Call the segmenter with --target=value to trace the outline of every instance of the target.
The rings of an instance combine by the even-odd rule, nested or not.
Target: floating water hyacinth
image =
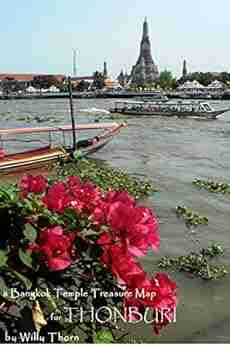
[[[159,268],[164,269],[170,269],[186,272],[194,275],[195,276],[200,277],[205,280],[216,280],[222,278],[229,273],[225,265],[211,263],[211,259],[217,256],[220,256],[224,254],[223,248],[218,244],[213,244],[207,248],[203,248],[198,252],[190,252],[188,255],[172,257],[166,256],[162,257],[158,263]]]
[[[103,164],[99,164],[92,160],[87,159],[78,160],[77,166],[76,163],[65,164],[64,166],[60,165],[56,165],[57,177],[64,177],[68,175],[76,175],[80,176],[82,180],[89,179],[96,184],[105,191],[112,188],[114,190],[125,190],[137,199],[142,198],[151,194],[157,190],[150,181],[145,181],[129,175],[125,173],[120,170],[111,168],[111,167]]]
[[[205,189],[211,192],[219,193],[228,194],[230,193],[230,185],[229,183],[217,182],[210,180],[204,180],[196,178],[193,182],[193,184],[197,186],[201,189]]]
[[[184,206],[177,206],[176,211],[177,215],[183,217],[185,222],[187,226],[191,226],[206,225],[208,224],[208,217],[199,215],[197,212],[195,212],[191,209]]]

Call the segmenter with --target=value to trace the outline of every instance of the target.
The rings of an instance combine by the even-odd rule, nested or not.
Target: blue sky
[[[122,68],[130,72],[131,67],[137,61],[144,17],[147,16],[153,57],[160,70],[168,69],[178,76],[181,74],[183,58],[187,60],[189,71],[230,71],[230,46],[229,42],[230,28],[230,0],[224,0],[115,0],[9,0],[1,2],[0,23],[0,39],[1,43],[0,66],[0,73],[6,72],[61,73],[71,74],[72,68],[72,50],[77,49],[77,75],[89,75],[96,70],[103,70],[103,60],[107,61],[109,73],[116,77]]]

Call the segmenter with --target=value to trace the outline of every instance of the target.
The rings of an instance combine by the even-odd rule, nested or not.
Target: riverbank
[[[159,99],[159,94],[155,92],[138,92],[100,91],[90,91],[88,92],[73,92],[73,98],[80,99],[107,99],[111,98],[122,99],[137,98],[141,97],[148,98],[153,102],[155,98]],[[22,94],[4,94],[0,95],[0,100],[28,100],[51,99],[64,99],[69,98],[69,94],[66,92],[60,92],[56,93],[44,93]],[[222,100],[220,99],[229,100],[230,98],[230,92],[224,92],[212,94],[187,94],[171,91],[173,92],[164,92],[163,94],[167,96],[169,99],[173,99],[173,98],[185,100],[189,99],[208,100]]]

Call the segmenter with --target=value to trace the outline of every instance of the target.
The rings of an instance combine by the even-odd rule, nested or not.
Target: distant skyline
[[[106,60],[109,74],[116,78],[121,70],[130,72],[138,57],[144,17],[147,16],[153,58],[161,71],[165,69],[172,71],[177,77],[181,76],[183,60],[187,61],[188,72],[205,71],[217,72],[230,71],[230,47],[229,43],[230,23],[229,17],[230,9],[230,0],[195,0],[191,1],[177,0],[162,0],[158,2],[151,0],[93,0],[89,1],[63,0],[20,0],[1,3],[0,24],[1,53],[0,58],[0,73],[45,73],[72,74],[73,66],[73,49],[76,49],[76,70],[77,76],[90,75],[96,70],[103,71],[103,62]]]

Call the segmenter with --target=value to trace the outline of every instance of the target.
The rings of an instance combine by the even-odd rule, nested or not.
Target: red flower
[[[110,205],[107,209],[107,213],[106,217],[108,224],[111,228],[113,232],[115,239],[119,238],[123,244],[126,244],[129,252],[135,256],[141,256],[146,255],[149,247],[156,251],[159,247],[160,241],[158,230],[158,223],[156,218],[148,208],[140,207],[136,207],[130,204],[126,205],[121,202],[115,202]]]
[[[57,182],[52,185],[48,190],[47,194],[44,196],[42,200],[44,204],[48,207],[48,209],[55,211],[59,213],[63,213],[65,208],[67,205],[71,200],[70,196],[67,195],[66,190],[64,183],[60,182]]]
[[[94,208],[98,205],[101,199],[101,192],[99,187],[95,187],[91,182],[85,182],[80,185],[76,185],[71,189],[70,193],[77,202],[81,203],[82,207],[82,211],[89,213],[93,212]]]
[[[5,156],[5,152],[1,147],[0,152],[0,159],[3,159]]]
[[[29,248],[35,251],[41,254],[41,255],[48,267],[52,271],[56,271],[65,269],[70,266],[72,262],[73,242],[76,236],[76,233],[63,234],[63,230],[60,226],[56,226],[51,228],[46,228],[41,232],[39,237],[38,244],[33,245]]]
[[[163,273],[157,273],[155,277],[151,280],[146,278],[144,282],[140,282],[136,285],[127,290],[132,294],[126,295],[124,305],[126,306],[124,307],[135,306],[140,312],[147,307],[151,308],[153,314],[154,320],[153,324],[154,330],[158,335],[160,329],[167,325],[171,321],[173,321],[176,306],[177,302],[176,293],[177,284],[169,278],[167,274]]]
[[[19,185],[21,190],[22,190],[22,194],[25,198],[28,194],[29,193],[43,193],[47,187],[47,179],[41,175],[36,176],[28,175],[24,175],[21,180]]]
[[[144,282],[146,277],[146,273],[142,269],[140,266],[128,252],[125,249],[122,245],[114,243],[113,242],[107,233],[103,233],[100,237],[97,243],[102,246],[103,250],[103,255],[102,253],[101,259],[102,263],[110,270],[117,279],[119,283],[124,285],[130,287],[136,286],[139,282]]]
[[[127,206],[134,206],[135,202],[134,198],[131,196],[125,191],[109,191],[106,196],[105,199],[105,201],[109,204],[111,204],[117,202],[121,202],[125,204]]]

